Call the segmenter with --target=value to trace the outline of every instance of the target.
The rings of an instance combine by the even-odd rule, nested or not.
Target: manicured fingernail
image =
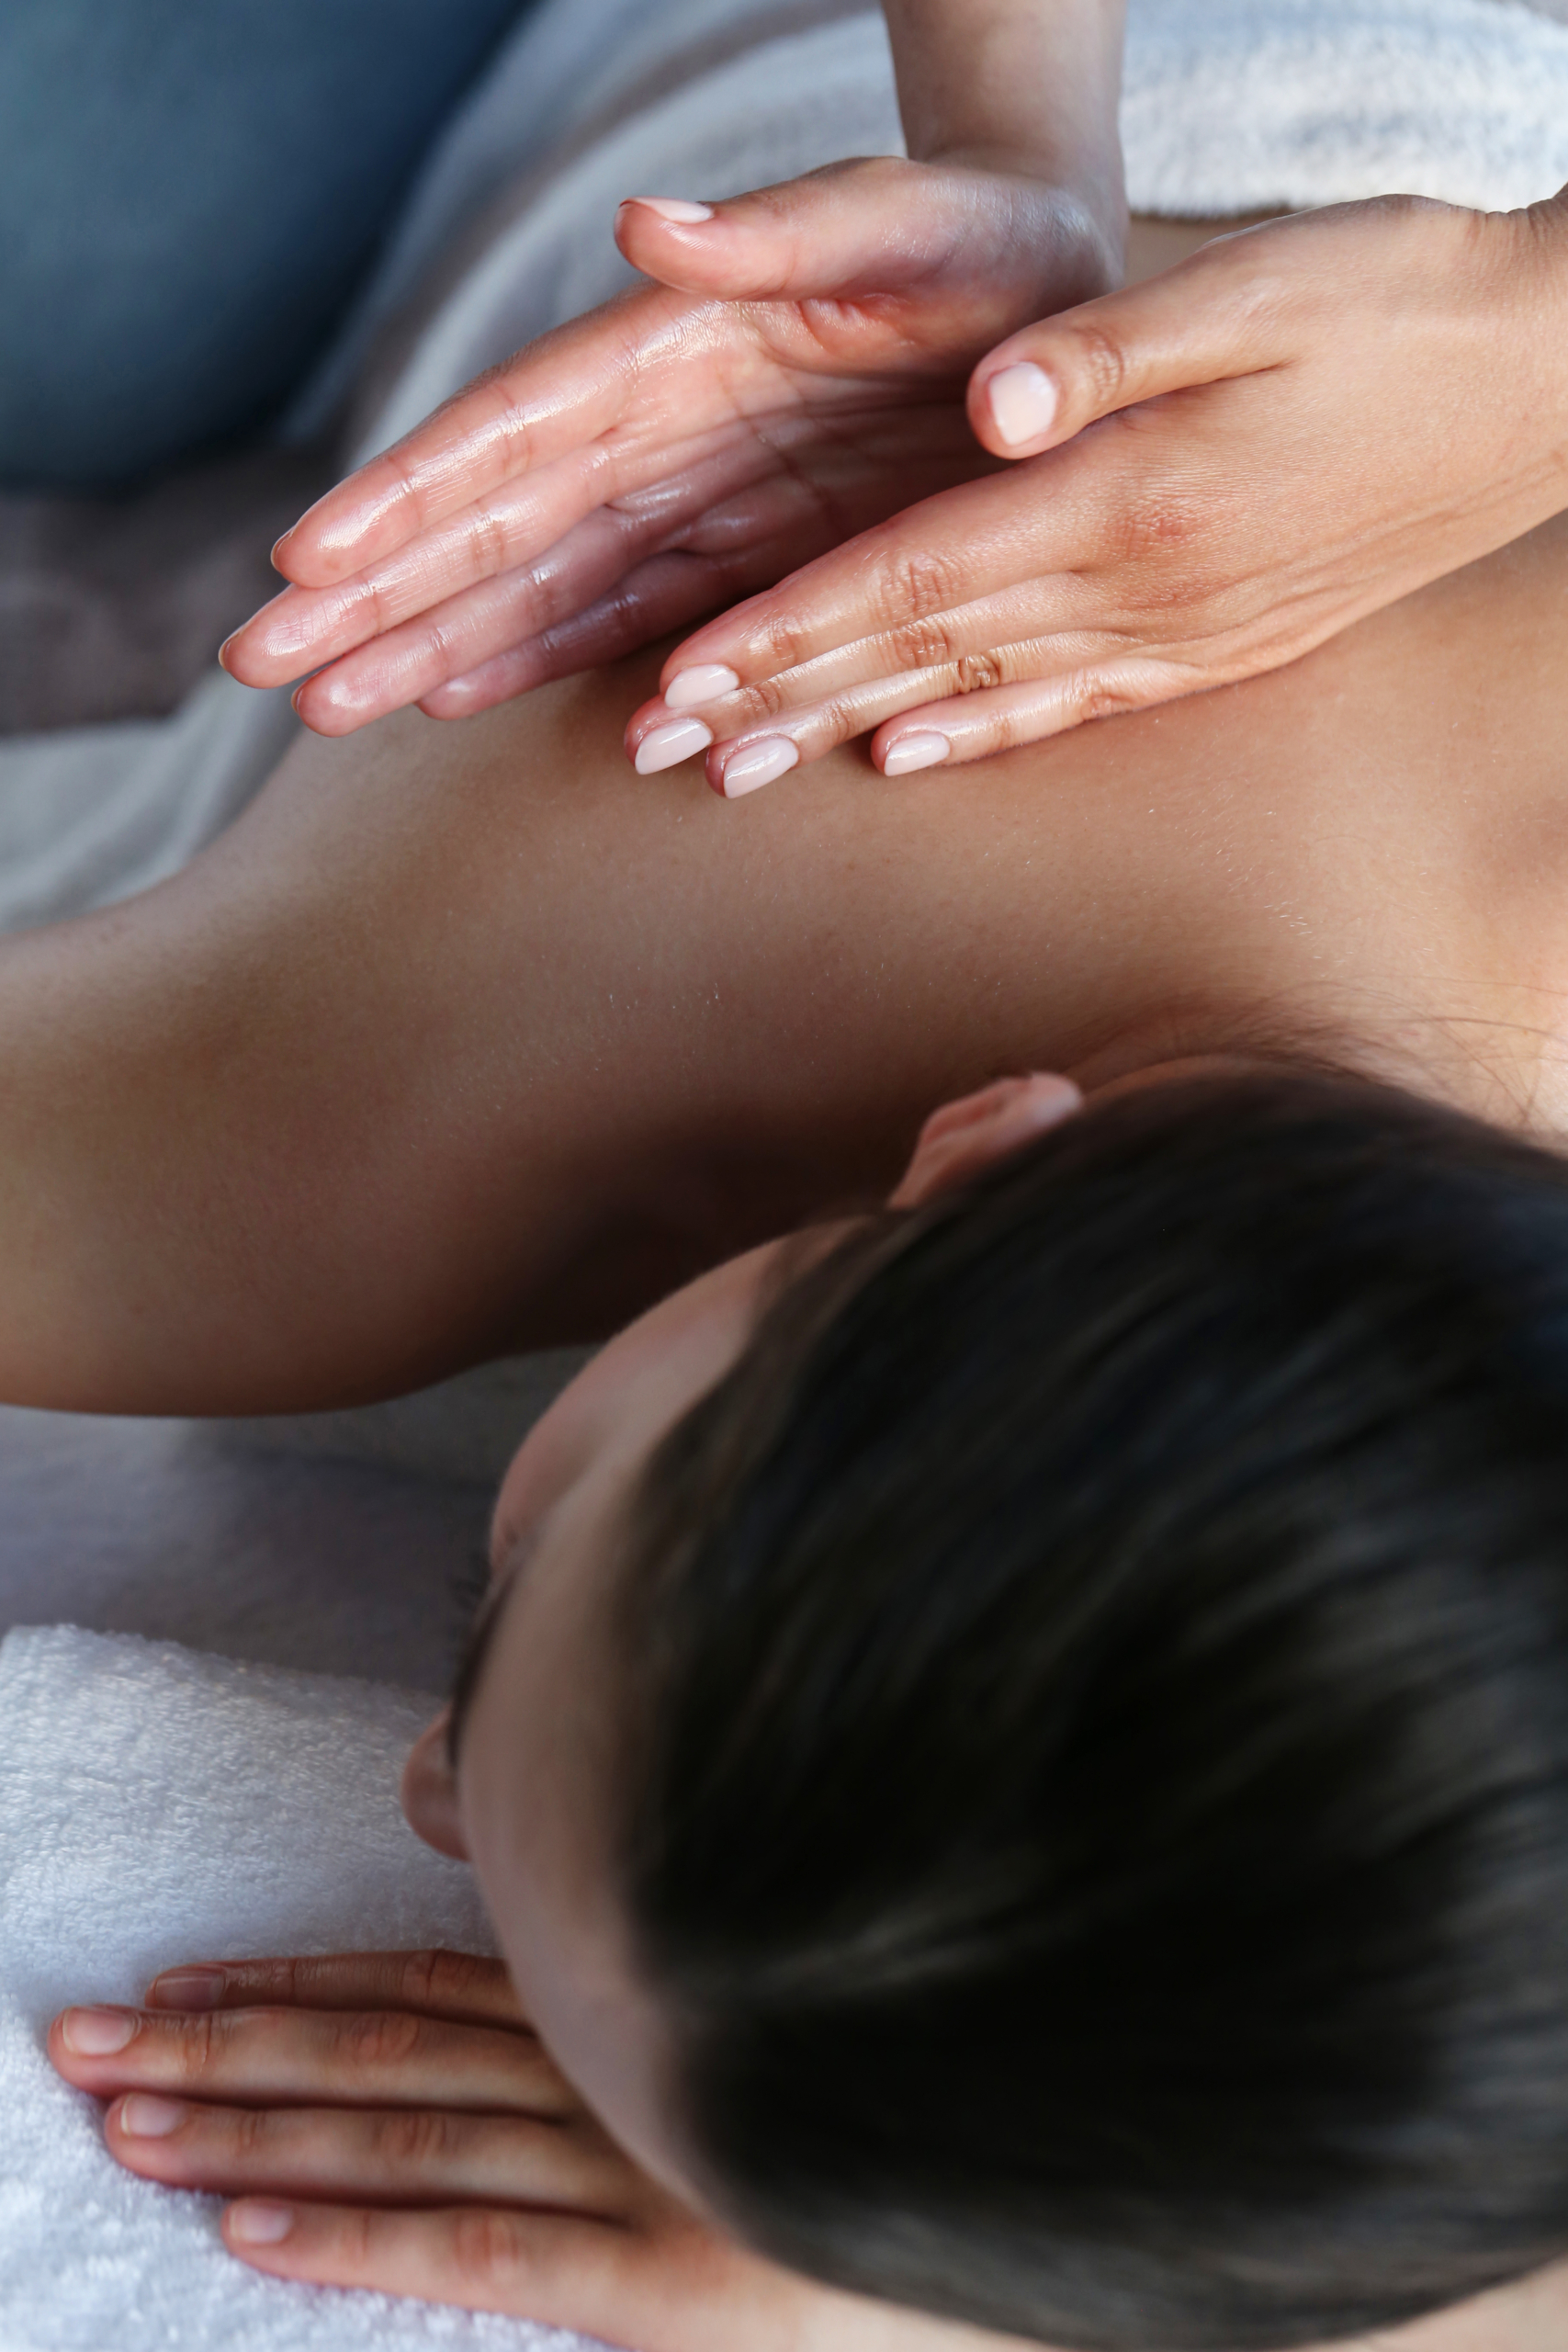
[[[231,2206],[227,2214],[230,2236],[242,2244],[256,2245],[275,2245],[286,2239],[295,2224],[294,2209],[282,2204],[263,2200],[244,2200]]]
[[[193,1967],[170,1970],[160,1975],[148,1989],[148,2006],[180,2011],[211,2010],[220,2005],[226,1983],[225,1973],[219,1968]]]
[[[942,763],[950,756],[952,746],[950,740],[936,730],[913,730],[898,738],[888,746],[884,755],[883,773],[886,775],[899,775]]]
[[[736,798],[763,786],[799,764],[799,750],[794,742],[784,738],[766,738],[750,744],[731,756],[723,767],[723,797]]]
[[[119,2128],[127,2136],[158,2138],[172,2134],[186,2119],[189,2109],[186,2102],[148,2094],[130,2094],[120,2102],[118,2112]]]
[[[642,738],[635,755],[635,768],[639,775],[652,775],[680,763],[708,748],[715,739],[710,729],[694,718],[685,718],[660,724]]]
[[[696,225],[715,218],[713,208],[702,202],[671,198],[641,196],[629,198],[626,202],[643,205],[665,220],[680,224]]]
[[[67,2048],[75,2054],[89,2057],[107,2056],[126,2049],[139,2030],[139,2020],[132,2011],[104,2007],[84,2007],[66,2010],[62,2020],[62,2035]]]
[[[1055,418],[1058,403],[1056,389],[1051,379],[1035,363],[1026,361],[1008,367],[990,379],[987,390],[993,418],[1001,439],[1010,446],[1018,446],[1047,433]]]
[[[664,691],[663,697],[668,708],[682,709],[715,700],[736,691],[740,682],[738,674],[727,665],[718,663],[694,664],[677,673]]]

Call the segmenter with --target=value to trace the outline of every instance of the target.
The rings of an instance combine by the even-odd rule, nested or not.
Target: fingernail
[[[715,700],[736,691],[740,683],[738,673],[727,665],[719,663],[703,663],[691,666],[677,673],[664,690],[663,698],[669,708],[682,709]]]
[[[147,2005],[171,2010],[197,2011],[217,2008],[221,1999],[226,1981],[224,1971],[216,1968],[192,1967],[171,1970],[158,1976],[148,1989]]]
[[[1034,439],[1048,431],[1055,418],[1058,403],[1056,389],[1051,379],[1034,363],[1025,361],[1005,368],[990,379],[987,389],[993,419],[1000,437],[1011,447]]]
[[[628,198],[625,202],[643,205],[665,220],[681,224],[696,225],[715,218],[713,208],[702,202],[671,198],[640,196]]]
[[[723,797],[731,798],[741,797],[768,784],[798,765],[799,751],[794,742],[784,738],[766,738],[749,745],[730,757],[723,770]]]
[[[936,730],[915,730],[898,738],[887,747],[883,759],[883,773],[886,775],[899,775],[940,763],[950,756],[952,746],[950,740]]]
[[[291,527],[279,537],[274,543],[270,552],[270,560],[276,568],[278,553],[286,547],[293,536],[295,526]]]
[[[119,2128],[127,2136],[158,2138],[170,2135],[185,2121],[189,2111],[186,2102],[149,2094],[130,2094],[120,2102],[118,2112]]]
[[[231,2236],[242,2244],[259,2245],[278,2244],[289,2234],[294,2225],[295,2214],[293,2209],[282,2204],[262,2200],[244,2200],[230,2206],[228,2213],[228,2224]]]
[[[635,755],[635,768],[639,775],[652,775],[672,766],[708,748],[714,741],[712,730],[696,718],[685,718],[659,724],[641,740]]]
[[[75,2054],[92,2057],[112,2055],[126,2048],[139,2030],[139,2021],[133,2012],[106,2007],[85,2007],[67,2009],[62,2019],[62,2035],[67,2048]]]

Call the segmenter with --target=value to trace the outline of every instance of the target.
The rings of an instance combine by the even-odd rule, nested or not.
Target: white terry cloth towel
[[[13,2352],[576,2352],[577,2337],[446,2307],[266,2280],[230,2257],[217,2234],[218,2200],[136,2180],[106,2154],[97,2103],[66,2086],[48,2065],[41,2041],[60,2007],[92,1998],[134,2002],[161,1966],[198,1956],[427,1946],[495,1950],[470,1873],[420,1845],[400,1816],[395,1793],[403,1754],[434,1706],[413,1692],[237,1663],[166,1645],[47,1627],[12,1633],[0,1650],[0,2346]]]
[[[631,277],[609,237],[615,204],[629,192],[729,194],[855,153],[897,152],[902,142],[881,15],[830,0],[547,0],[513,38],[432,156],[383,270],[318,380],[317,401],[364,368],[371,332],[391,327],[423,272],[455,277],[364,435],[359,458],[396,437],[484,366],[624,287]],[[1179,217],[1314,206],[1398,188],[1470,204],[1506,208],[1549,195],[1568,179],[1568,27],[1513,0],[1131,0],[1122,127],[1134,207]],[[259,700],[215,678],[170,720],[76,729],[0,741],[0,930],[110,902],[175,869],[234,816],[285,749],[296,724],[284,695]]]

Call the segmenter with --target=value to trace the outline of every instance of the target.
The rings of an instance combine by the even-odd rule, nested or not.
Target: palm
[[[1103,280],[1103,254],[1055,193],[973,175],[884,163],[847,168],[831,192],[852,218],[826,293],[781,294],[801,273],[787,261],[742,300],[662,285],[640,288],[543,338],[461,392],[408,438],[339,487],[297,529],[280,560],[295,583],[230,643],[227,665],[248,684],[268,686],[317,669],[299,699],[302,717],[334,734],[408,701],[453,717],[619,654],[762,587],[907,505],[992,468],[964,416],[964,387],[973,361],[1016,323]],[[887,204],[890,175],[908,212],[911,187],[926,207],[903,243],[856,226],[853,205]]]

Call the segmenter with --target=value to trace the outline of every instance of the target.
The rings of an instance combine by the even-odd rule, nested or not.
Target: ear
[[[1036,1073],[1002,1080],[942,1107],[925,1122],[906,1175],[891,1196],[890,1206],[910,1208],[970,1178],[992,1161],[1015,1151],[1041,1133],[1075,1114],[1082,1107],[1083,1097],[1073,1080],[1058,1073]]]
[[[466,1861],[468,1858],[461,1824],[457,1781],[448,1755],[447,1730],[450,1710],[446,1708],[413,1745],[405,1764],[400,1789],[401,1808],[412,1830],[427,1844],[453,1860]]]

